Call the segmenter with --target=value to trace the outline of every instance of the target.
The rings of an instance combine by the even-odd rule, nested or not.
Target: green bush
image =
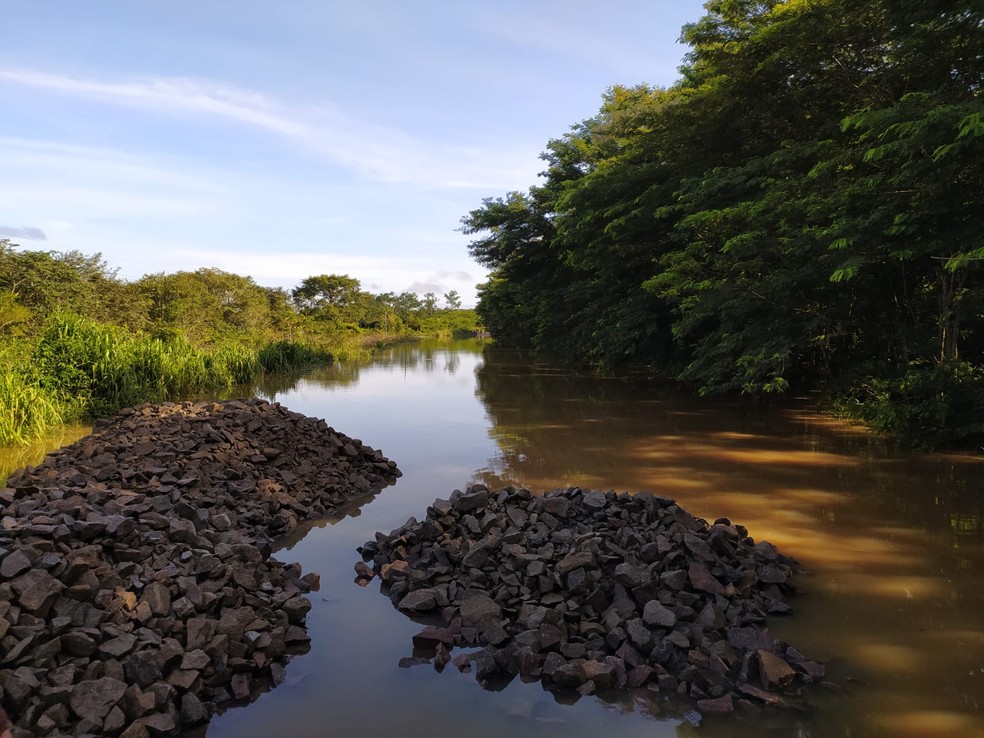
[[[849,392],[838,401],[838,408],[850,415],[863,419],[876,430],[892,434],[904,445],[913,448],[935,448],[951,446],[984,448],[984,372],[980,367],[964,362],[954,361],[940,364],[917,364],[909,366],[895,377],[872,377],[854,383]]]

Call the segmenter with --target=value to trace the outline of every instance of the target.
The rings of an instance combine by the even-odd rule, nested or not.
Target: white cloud
[[[182,114],[230,121],[267,132],[372,179],[387,182],[412,182],[430,187],[499,189],[526,188],[541,167],[536,159],[528,153],[427,141],[395,129],[354,120],[327,105],[314,106],[289,103],[258,92],[202,79],[171,77],[152,77],[124,80],[100,80],[19,68],[0,69],[0,81],[99,101],[103,103],[150,110],[167,117]]]
[[[0,225],[0,238],[19,238],[40,241],[47,241],[47,236],[41,228],[26,226],[17,227]]]

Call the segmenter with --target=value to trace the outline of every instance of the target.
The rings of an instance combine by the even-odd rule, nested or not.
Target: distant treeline
[[[25,251],[0,238],[0,445],[33,440],[63,422],[104,416],[126,405],[220,392],[256,379],[261,372],[284,371],[307,364],[363,356],[371,344],[403,337],[468,335],[479,329],[475,311],[462,309],[458,294],[371,294],[362,290],[358,280],[342,275],[310,276],[293,290],[261,287],[250,278],[211,269],[146,276],[136,281],[120,280],[99,255],[89,256],[77,252]]]
[[[984,436],[984,109],[984,4],[919,0],[711,0],[705,16],[682,30],[690,49],[677,84],[667,89],[614,87],[606,93],[600,113],[547,144],[545,181],[526,192],[490,199],[462,219],[472,255],[492,273],[481,289],[478,313],[497,341],[557,358],[609,368],[639,363],[688,383],[703,393],[738,392],[759,395],[824,388],[839,407],[920,446],[960,443],[980,446]]]

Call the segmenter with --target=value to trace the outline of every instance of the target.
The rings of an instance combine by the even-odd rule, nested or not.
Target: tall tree
[[[460,296],[456,290],[450,290],[443,295],[446,307],[452,310],[460,309],[462,302]]]

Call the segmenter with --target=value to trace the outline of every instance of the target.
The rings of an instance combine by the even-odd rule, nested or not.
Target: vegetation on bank
[[[980,3],[903,0],[764,0],[709,0],[705,16],[682,29],[690,50],[677,83],[668,89],[612,87],[598,114],[547,145],[545,181],[526,192],[486,200],[462,220],[472,255],[492,273],[481,289],[478,314],[498,342],[557,359],[610,367],[639,363],[688,383],[701,393],[738,392],[761,396],[824,388],[840,408],[917,446],[984,445],[984,18]]]
[[[357,280],[339,274],[310,277],[292,291],[260,287],[250,279],[212,269],[146,276],[134,282],[121,281],[97,255],[16,250],[9,241],[0,240],[0,445],[23,444],[45,435],[61,424],[105,416],[131,404],[226,393],[257,380],[263,372],[286,372],[306,365],[364,357],[380,342],[415,336],[469,334],[478,329],[474,311],[461,309],[457,293],[448,292],[441,305],[435,295],[393,294],[375,295],[362,291]]]

